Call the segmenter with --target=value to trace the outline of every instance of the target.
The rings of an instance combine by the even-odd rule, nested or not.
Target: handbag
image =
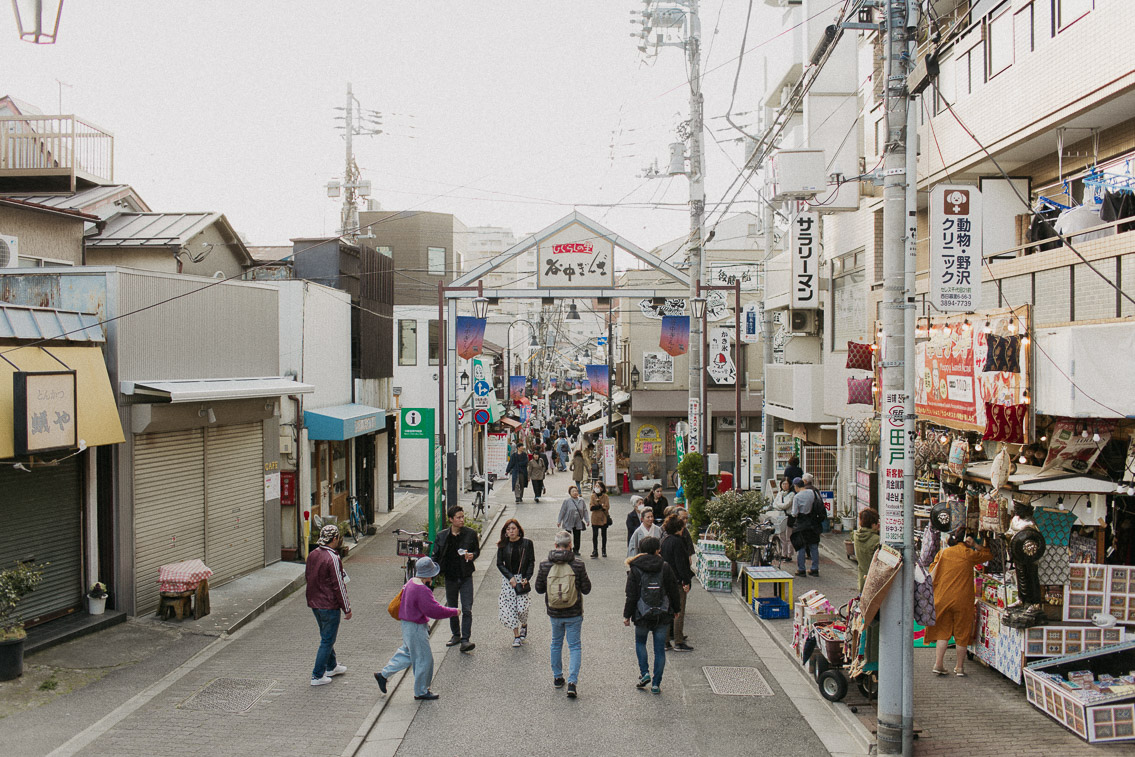
[[[396,620],[400,620],[400,607],[404,588],[389,602],[387,609],[390,616]]]
[[[520,596],[529,593],[531,590],[531,581],[525,581],[521,576],[513,588],[515,595]],[[520,564],[522,567],[527,550],[527,544],[522,543],[522,552]]]
[[[794,529],[790,537],[790,539],[793,549],[798,551],[802,549],[806,546],[806,538],[804,530],[798,530]]]

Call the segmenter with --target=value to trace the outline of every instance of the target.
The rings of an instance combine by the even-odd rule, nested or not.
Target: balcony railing
[[[765,402],[772,414],[787,420],[800,423],[823,423],[832,420],[824,411],[824,366],[820,364],[774,364],[765,366]]]
[[[103,184],[113,182],[114,139],[111,133],[74,116],[50,115],[20,115],[16,116],[0,116],[0,185],[7,188],[52,189],[75,192],[80,184]]]

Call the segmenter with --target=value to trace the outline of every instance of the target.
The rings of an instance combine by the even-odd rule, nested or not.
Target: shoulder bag
[[[516,595],[520,596],[531,592],[531,581],[525,581],[521,575],[513,588]],[[526,540],[521,540],[521,557],[519,565],[521,569],[527,552],[527,545]]]
[[[400,620],[400,608],[404,586],[393,599],[389,602],[387,609],[390,616],[396,620]]]

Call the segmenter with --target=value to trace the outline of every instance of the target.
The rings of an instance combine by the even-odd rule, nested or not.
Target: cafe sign
[[[61,450],[75,449],[78,445],[76,415],[76,375],[74,371],[59,371],[38,373],[14,372],[14,438],[16,455],[26,455]]]

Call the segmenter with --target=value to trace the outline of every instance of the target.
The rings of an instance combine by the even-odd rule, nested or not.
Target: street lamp
[[[640,379],[640,374],[639,370],[636,365],[631,368],[630,377],[632,385],[632,389],[637,389],[638,384]]]
[[[700,320],[705,317],[706,311],[707,299],[704,297],[696,297],[691,300],[692,314],[693,318]]]
[[[540,347],[536,335],[537,329],[535,325],[526,319],[518,319],[507,326],[506,335],[506,354],[505,358],[506,372],[508,374],[505,378],[506,384],[506,397],[509,397],[507,382],[512,374],[513,368],[511,361],[511,328],[519,323],[527,324],[531,330],[530,337],[529,348]]]
[[[466,370],[463,369],[462,373],[460,375],[459,379],[460,383],[460,387],[463,391],[467,391],[469,387],[470,379],[469,375]]]
[[[581,320],[581,317],[579,313],[577,304],[573,302],[569,304],[569,309],[568,313],[564,316],[565,320]]]
[[[487,308],[489,304],[489,299],[482,296],[473,299],[472,304],[474,317],[478,319],[485,319],[487,315]]]
[[[55,44],[63,0],[13,0],[13,4],[19,35],[22,40],[35,44]]]

